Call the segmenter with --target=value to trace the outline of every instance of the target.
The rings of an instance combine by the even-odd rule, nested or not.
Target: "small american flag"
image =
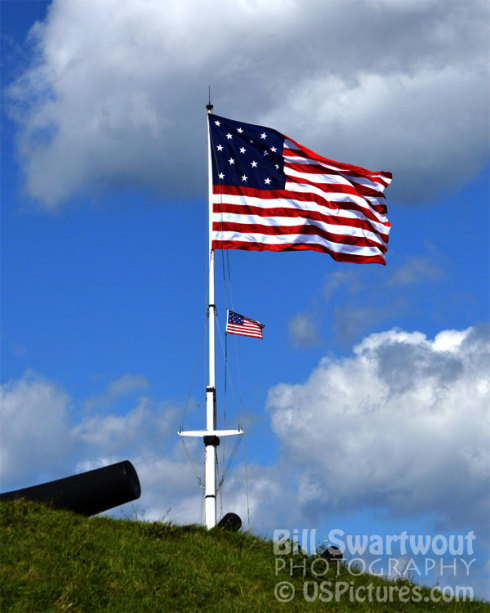
[[[210,115],[209,120],[213,180],[212,209],[212,249],[274,250],[313,250],[327,253],[340,262],[385,264],[390,226],[387,216],[384,191],[391,181],[391,172],[374,172],[357,166],[336,162],[316,154],[290,138],[273,129]]]
[[[236,313],[228,309],[227,314],[226,333],[246,336],[256,338],[263,338],[262,330],[264,325],[254,320]]]

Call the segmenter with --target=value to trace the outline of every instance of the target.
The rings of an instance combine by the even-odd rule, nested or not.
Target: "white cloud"
[[[329,300],[335,292],[336,292],[342,287],[346,287],[350,293],[356,293],[365,288],[365,285],[361,282],[359,272],[352,270],[347,271],[337,271],[327,274],[325,278],[325,282],[323,288],[323,296],[325,300]]]
[[[0,424],[2,439],[0,451],[0,480],[3,491],[18,489],[100,467],[127,459],[133,462],[141,482],[142,496],[135,504],[147,518],[161,519],[169,508],[169,518],[182,522],[198,522],[196,511],[199,507],[199,491],[192,468],[177,438],[179,413],[175,407],[153,401],[143,396],[136,400],[134,408],[121,415],[93,412],[71,425],[68,414],[73,402],[66,393],[55,384],[29,371],[23,378],[2,386]],[[108,385],[108,391],[119,392],[140,388],[146,380],[138,376],[127,375]],[[187,496],[193,500],[193,504],[186,505]]]
[[[277,463],[268,466],[258,465],[249,457],[248,501],[254,529],[263,533],[281,524],[314,525],[333,514],[381,509],[398,518],[436,517],[442,529],[473,529],[483,536],[486,532],[486,510],[489,479],[488,411],[490,404],[490,344],[486,327],[442,331],[432,340],[421,333],[392,330],[368,336],[354,348],[353,356],[341,359],[324,358],[304,384],[280,384],[269,390],[268,405],[272,428],[280,441]],[[126,459],[132,460],[142,483],[142,498],[134,505],[146,519],[170,519],[180,523],[201,521],[201,497],[198,482],[202,477],[202,446],[199,441],[187,441],[187,453],[177,435],[180,414],[175,408],[141,395],[124,414],[91,413],[70,425],[67,412],[73,402],[61,388],[29,372],[21,379],[2,386],[2,440],[0,472],[2,489],[15,489]],[[246,473],[239,453],[225,485],[223,511],[237,511],[246,525],[247,511]]]
[[[333,319],[333,328],[335,332],[335,339],[343,345],[348,344],[349,347],[360,338],[363,332],[372,325],[380,322],[392,313],[394,307],[388,308],[386,304],[380,307],[368,305],[362,306],[354,306],[346,305],[334,308]]]
[[[375,326],[379,328],[381,322],[394,319],[398,312],[412,315],[421,309],[421,298],[408,291],[414,286],[431,283],[433,287],[445,280],[447,274],[440,263],[442,256],[430,247],[427,255],[410,257],[400,264],[396,265],[389,276],[379,275],[374,270],[370,281],[366,281],[364,270],[361,274],[358,270],[336,271],[325,275],[323,285],[318,289],[310,300],[310,307],[308,311],[299,313],[289,320],[289,333],[294,344],[305,347],[319,344],[321,337],[317,330],[322,322],[331,333],[330,341],[341,347],[348,349]],[[436,313],[432,304],[425,312]],[[428,300],[427,291],[423,299]],[[370,291],[376,286],[376,292]]]
[[[164,519],[184,523],[203,523],[202,489],[202,443],[197,439],[180,439],[177,434],[180,415],[176,408],[155,402],[144,396],[135,400],[134,407],[122,414],[107,414],[107,408],[97,413],[94,409],[71,425],[68,414],[74,402],[58,385],[31,371],[22,378],[1,387],[0,429],[2,434],[0,477],[2,491],[22,488],[129,459],[133,464],[141,481],[142,494],[140,499],[116,509],[112,513],[138,517],[153,521]],[[249,509],[254,530],[263,534],[278,521],[278,512],[283,502],[294,499],[295,492],[285,483],[281,466],[264,467],[251,462],[248,468],[248,494],[245,486],[247,476],[243,464],[243,454],[240,450],[228,475],[224,492],[218,496],[223,505],[223,513],[231,511],[239,514],[246,528]],[[122,380],[129,381],[132,377],[128,375],[108,385],[108,390],[118,386]],[[299,519],[298,510],[292,504],[287,517]]]
[[[190,198],[205,191],[205,136],[203,107],[211,83],[217,112],[276,127],[327,156],[381,170],[392,169],[395,179],[388,194],[411,202],[463,184],[482,168],[488,155],[488,87],[487,45],[488,3],[481,1],[448,3],[437,0],[422,2],[311,2],[307,12],[299,0],[239,2],[170,0],[164,4],[153,0],[53,0],[45,24],[38,24],[32,33],[37,42],[35,59],[10,88],[10,111],[18,119],[20,159],[26,176],[26,192],[52,210],[79,192],[97,193],[101,189],[134,186],[158,191],[165,198],[176,194]]]
[[[278,384],[269,392],[268,405],[272,428],[279,440],[279,455],[275,465],[258,465],[249,457],[247,492],[245,468],[238,455],[224,487],[223,512],[237,512],[248,529],[247,508],[251,509],[252,531],[265,535],[273,529],[324,525],[333,516],[380,511],[387,512],[386,521],[393,517],[415,521],[419,518],[435,518],[437,530],[476,530],[479,546],[487,546],[487,496],[489,481],[488,411],[490,404],[490,342],[487,328],[477,327],[464,330],[443,330],[432,340],[420,332],[392,330],[366,337],[346,359],[324,358],[304,384]],[[142,498],[117,512],[153,520],[167,519],[181,523],[202,522],[202,500],[198,479],[202,479],[202,446],[198,440],[187,442],[192,464],[176,434],[180,417],[176,408],[140,395],[125,414],[111,415],[93,411],[71,424],[68,415],[74,401],[59,386],[29,371],[23,378],[2,386],[0,424],[2,435],[0,478],[3,490],[23,487],[126,459],[133,461],[142,485]],[[108,390],[137,389],[144,380],[128,375],[108,386]]]
[[[109,407],[119,398],[125,396],[130,395],[131,393],[147,389],[149,385],[145,376],[127,374],[117,380],[112,382],[108,385],[107,389],[103,394],[93,398],[88,399],[85,404],[86,409]]]
[[[298,347],[309,348],[317,345],[322,341],[313,315],[305,313],[300,313],[291,318],[288,323],[288,332],[293,345]]]
[[[85,418],[73,429],[76,436],[87,445],[99,450],[104,449],[106,453],[113,451],[130,453],[134,454],[157,448],[162,443],[168,439],[170,434],[174,435],[176,430],[170,430],[178,417],[176,410],[170,407],[163,410],[162,406],[157,405],[146,398],[140,398],[137,406],[124,415],[97,415]]]
[[[432,342],[422,334],[394,330],[369,336],[355,347],[353,356],[340,361],[324,358],[304,385],[280,384],[270,391],[268,403],[273,429],[281,441],[282,456],[288,460],[290,474],[298,473],[298,489],[304,513],[314,517],[329,512],[379,508],[386,509],[396,516],[435,515],[445,529],[458,526],[486,531],[489,474],[488,413],[490,397],[490,346],[487,329],[476,328],[463,331],[442,331]]]
[[[387,285],[404,285],[418,283],[428,280],[434,281],[439,280],[446,275],[439,265],[435,263],[428,258],[418,257],[412,257],[407,263],[397,269],[387,283]]]
[[[39,480],[61,477],[76,443],[69,430],[69,412],[71,401],[69,397],[63,390],[29,370],[22,379],[10,382],[1,387],[0,392],[1,421],[0,472],[3,490],[10,487],[17,489],[35,484],[28,479],[33,477]]]

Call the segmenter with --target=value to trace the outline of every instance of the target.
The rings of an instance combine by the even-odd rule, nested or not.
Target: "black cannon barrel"
[[[236,514],[231,512],[224,515],[217,525],[220,529],[221,528],[232,531],[237,531],[241,528],[242,524],[241,518]]]
[[[21,498],[42,502],[48,502],[56,508],[71,510],[84,515],[93,515],[139,498],[141,493],[140,483],[135,469],[131,462],[126,460],[118,463],[35,486],[0,494],[0,502]]]

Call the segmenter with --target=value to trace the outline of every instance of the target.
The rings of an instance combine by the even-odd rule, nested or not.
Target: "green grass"
[[[421,610],[474,611],[490,611],[488,603],[455,601],[436,603],[424,601],[431,593],[406,581],[390,582],[369,575],[351,576],[344,565],[330,568],[327,575],[323,575],[324,568],[311,572],[312,558],[295,557],[293,574],[288,563],[282,571],[276,572],[272,543],[247,534],[229,532],[218,529],[209,531],[199,526],[175,526],[167,523],[118,520],[105,517],[86,518],[69,512],[57,511],[36,503],[15,501],[0,504],[1,539],[0,612],[68,611],[163,612],[186,611],[241,612],[326,610],[337,611],[417,611]],[[313,600],[315,585],[324,581],[331,581],[330,588],[334,592],[336,582],[344,582],[351,591],[371,584],[383,593],[416,590],[420,603],[377,602],[350,602],[348,591],[340,602],[304,601],[303,586],[307,582]],[[273,594],[279,581],[289,581],[296,590],[296,597],[288,603],[280,603]],[[320,590],[317,595],[325,599],[327,593]]]

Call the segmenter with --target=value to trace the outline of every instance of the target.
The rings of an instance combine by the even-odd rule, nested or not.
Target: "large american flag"
[[[229,310],[228,309],[227,314],[226,332],[229,333],[263,339],[263,335],[262,330],[265,326],[259,322]]]
[[[329,253],[335,260],[344,262],[384,264],[390,228],[383,191],[391,182],[391,172],[373,172],[360,167],[336,162],[320,156],[273,129],[237,121],[210,114],[209,119],[213,182],[212,209],[212,249],[275,250],[312,250]]]

